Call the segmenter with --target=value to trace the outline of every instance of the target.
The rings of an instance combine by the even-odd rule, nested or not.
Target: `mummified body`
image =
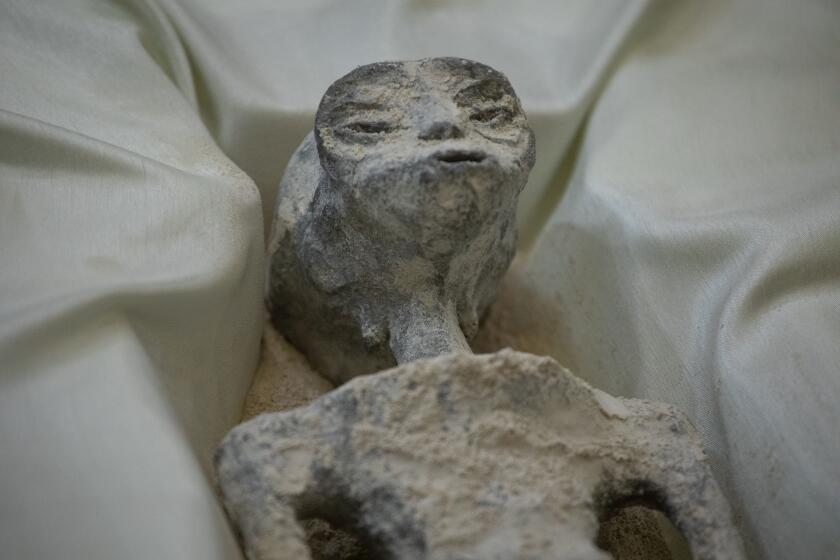
[[[694,560],[744,560],[744,553],[727,504],[705,460],[698,433],[672,405],[612,397],[584,383],[551,359],[507,350],[482,356],[451,355],[404,364],[392,370],[355,379],[305,407],[286,412],[262,415],[232,430],[217,450],[215,466],[226,509],[241,533],[246,554],[252,560],[331,558],[310,554],[301,525],[302,520],[319,519],[359,537],[367,554],[360,557],[406,560],[606,560],[613,558],[595,545],[599,521],[630,502],[663,509],[685,536]]]
[[[550,359],[507,351],[471,357],[466,341],[473,333],[514,253],[514,207],[534,160],[534,140],[513,90],[501,74],[475,62],[447,58],[405,63],[384,63],[361,67],[330,86],[320,105],[314,129],[293,157],[283,181],[273,227],[267,300],[275,325],[336,383],[404,361],[398,368],[353,380],[306,406],[289,412],[262,415],[230,431],[214,457],[217,477],[227,511],[241,535],[246,555],[253,560],[321,557],[305,542],[303,524],[313,520],[353,536],[366,557],[420,560],[531,560],[539,558],[605,560],[609,555],[595,545],[599,520],[630,501],[642,500],[664,510],[683,532],[695,558],[702,560],[742,560],[743,551],[727,505],[706,464],[697,433],[672,406],[637,400],[613,398],[587,385]]]
[[[470,349],[466,341],[474,334],[512,258],[515,246],[515,212],[517,199],[535,159],[534,137],[511,85],[502,74],[482,64],[458,58],[437,58],[411,62],[386,62],[360,67],[334,83],[326,92],[317,111],[313,133],[308,135],[290,162],[280,188],[271,237],[267,303],[273,322],[322,372],[336,382],[411,360]]]

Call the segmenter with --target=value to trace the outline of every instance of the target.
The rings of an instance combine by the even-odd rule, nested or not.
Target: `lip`
[[[447,149],[433,153],[432,158],[437,161],[448,165],[463,164],[477,164],[481,163],[487,159],[487,154],[481,151],[476,150],[454,149]]]

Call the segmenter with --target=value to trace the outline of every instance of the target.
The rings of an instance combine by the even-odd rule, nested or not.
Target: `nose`
[[[447,118],[448,119],[439,119],[433,120],[424,125],[418,136],[421,140],[443,140],[463,137],[463,131],[455,120]]]

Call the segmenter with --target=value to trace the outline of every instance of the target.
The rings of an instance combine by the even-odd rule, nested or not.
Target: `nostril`
[[[447,150],[435,153],[433,157],[439,161],[446,163],[459,163],[463,162],[480,163],[487,157],[482,152],[470,150]]]
[[[432,123],[420,134],[420,138],[424,140],[442,140],[462,137],[462,131],[456,123],[448,121],[437,121]]]

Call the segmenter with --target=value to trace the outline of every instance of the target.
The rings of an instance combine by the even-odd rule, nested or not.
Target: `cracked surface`
[[[313,128],[292,158],[280,186],[270,240],[266,302],[275,326],[297,347],[303,351],[317,369],[335,383],[401,363],[451,352],[470,352],[467,342],[476,332],[479,320],[485,313],[515,252],[515,206],[535,158],[534,137],[514,90],[503,75],[484,64],[457,58],[437,58],[406,62],[385,62],[359,67],[330,86],[321,101]]]
[[[359,536],[372,558],[417,559],[605,559],[610,557],[595,545],[599,515],[621,500],[640,498],[657,501],[686,537],[696,560],[742,558],[740,542],[732,526],[729,509],[709,471],[694,428],[671,406],[638,400],[614,398],[583,383],[550,359],[507,350],[487,356],[452,355],[410,363],[380,374],[357,378],[305,407],[291,412],[262,415],[234,429],[224,440],[215,458],[219,480],[227,510],[241,531],[246,552],[253,560],[310,559],[299,519],[322,518]]]

